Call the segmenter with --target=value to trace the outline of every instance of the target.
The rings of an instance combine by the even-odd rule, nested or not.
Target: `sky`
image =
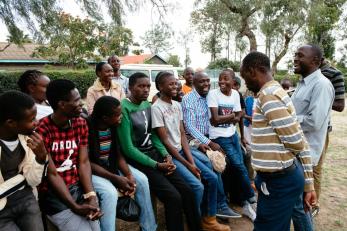
[[[190,31],[192,37],[189,45],[190,49],[191,66],[194,68],[203,68],[207,66],[210,60],[210,53],[201,53],[201,47],[200,42],[201,36],[194,32],[190,23],[190,14],[194,9],[194,0],[179,1],[175,0],[165,0],[174,6],[165,16],[165,21],[168,22],[174,33],[174,39],[170,39],[173,49],[166,53],[159,54],[164,58],[168,57],[169,53],[178,55],[182,64],[183,62],[185,53],[183,47],[177,42],[180,32]],[[133,31],[134,41],[142,43],[141,38],[147,30],[151,29],[158,21],[159,19],[158,15],[151,5],[147,4],[140,7],[138,11],[134,12],[126,12],[123,18],[125,26],[129,28]],[[79,6],[74,1],[68,0],[60,0],[62,6],[64,11],[75,16],[85,17],[87,15],[81,11]],[[301,44],[297,38],[296,40],[292,42],[288,54],[283,59],[279,65],[280,68],[286,68],[286,62],[292,59],[294,50]],[[8,34],[7,30],[4,24],[0,20],[0,41],[5,41]],[[258,51],[264,52],[265,48],[264,43],[264,38],[257,32]],[[150,51],[142,46],[140,47],[145,50],[145,53],[150,53]],[[110,23],[110,18],[106,17],[105,21]],[[336,50],[338,50],[341,42],[338,42]],[[105,9],[101,9],[106,16],[107,14]],[[225,50],[222,51],[222,56],[225,57]],[[337,52],[336,56],[338,57],[342,55]]]

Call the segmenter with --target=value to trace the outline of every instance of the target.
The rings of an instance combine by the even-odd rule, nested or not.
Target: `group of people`
[[[206,73],[187,68],[183,71],[185,82],[182,86],[172,73],[160,72],[156,77],[155,82],[158,92],[150,102],[148,98],[151,84],[150,79],[143,73],[138,72],[127,78],[121,75],[119,58],[115,55],[96,65],[96,80],[88,90],[84,105],[76,85],[68,79],[50,80],[44,73],[34,70],[25,71],[18,81],[20,91],[9,91],[0,95],[0,230],[43,230],[47,219],[60,230],[91,230],[116,231],[117,204],[118,198],[124,196],[133,198],[140,209],[139,220],[140,230],[155,231],[157,227],[152,201],[155,197],[164,204],[166,227],[168,231],[184,230],[183,213],[189,230],[227,231],[232,229],[223,220],[230,218],[241,218],[240,214],[229,207],[228,191],[225,186],[230,180],[232,187],[238,188],[243,214],[254,222],[254,231],[289,230],[292,219],[296,231],[313,230],[312,213],[320,211],[318,201],[323,161],[328,143],[331,109],[342,111],[344,107],[344,87],[342,74],[324,61],[319,46],[306,45],[299,48],[295,54],[294,69],[302,78],[291,97],[272,76],[269,57],[259,52],[251,52],[242,61],[240,73],[250,91],[245,99],[238,90],[242,82],[231,69],[222,70],[218,80],[219,88],[210,90],[210,78]],[[232,170],[233,175],[222,176],[225,165]]]

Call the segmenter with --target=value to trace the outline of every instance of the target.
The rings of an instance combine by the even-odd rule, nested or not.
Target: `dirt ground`
[[[347,109],[342,113],[333,112],[332,118],[333,130],[330,134],[330,140],[329,147],[323,167],[323,174],[322,191],[320,201],[320,205],[321,209],[319,214],[314,218],[315,230],[318,231],[347,231]],[[239,219],[230,219],[229,222],[232,231],[249,231],[253,230],[253,223],[248,219],[243,217]],[[137,223],[130,223],[117,220],[117,230],[122,231],[136,231],[140,229]],[[157,230],[162,231],[167,230],[165,229],[164,212],[163,208],[159,203],[157,221],[159,226]],[[235,207],[236,210],[241,211],[241,208]]]

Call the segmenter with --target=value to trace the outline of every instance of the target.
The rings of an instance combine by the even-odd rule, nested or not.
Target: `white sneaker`
[[[256,213],[252,207],[251,204],[246,202],[246,203],[243,207],[242,214],[246,216],[252,220],[253,223],[256,218]]]

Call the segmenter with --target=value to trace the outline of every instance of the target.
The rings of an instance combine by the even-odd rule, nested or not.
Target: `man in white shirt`
[[[114,77],[111,79],[115,82],[124,88],[123,89],[124,93],[128,96],[129,95],[128,82],[129,81],[128,78],[121,74],[120,68],[121,64],[121,62],[118,56],[117,55],[113,55],[109,57],[107,61],[112,67],[114,72]]]

